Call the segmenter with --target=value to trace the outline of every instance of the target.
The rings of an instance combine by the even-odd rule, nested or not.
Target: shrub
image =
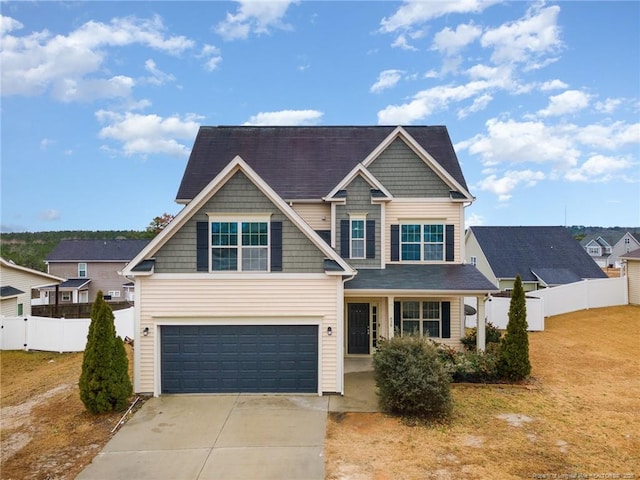
[[[439,345],[438,349],[439,355],[451,377],[454,382],[488,383],[495,382],[499,377],[497,368],[498,356],[498,344],[494,342],[488,344],[485,352],[469,351],[458,351],[450,347]]]
[[[92,413],[101,413],[121,410],[125,408],[132,393],[132,387],[128,372],[128,360],[122,339],[115,335],[114,316],[108,304],[104,301],[102,292],[99,291],[91,312],[91,321],[83,358],[81,375],[79,381],[80,397],[87,410]]]
[[[502,334],[500,330],[491,323],[489,322],[485,324],[485,340],[487,346],[492,343],[499,344]],[[466,350],[472,351],[476,349],[477,339],[477,328],[473,327],[461,340],[462,343]]]
[[[427,339],[414,336],[394,337],[394,338],[380,342],[377,350],[373,357],[374,372],[376,384],[379,390],[379,400],[383,409],[392,413],[416,417],[446,417],[452,411],[452,400],[450,390],[450,377],[439,358],[436,346]]]
[[[525,296],[520,276],[518,275],[515,282],[511,298],[508,317],[509,317],[506,333],[500,344],[498,364],[498,372],[502,378],[513,381],[518,381],[524,379],[530,374],[531,368],[529,357],[529,347],[526,316],[526,303]]]

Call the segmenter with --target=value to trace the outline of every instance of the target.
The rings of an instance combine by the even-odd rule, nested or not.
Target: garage
[[[318,325],[167,325],[161,327],[161,389],[163,393],[318,393]]]

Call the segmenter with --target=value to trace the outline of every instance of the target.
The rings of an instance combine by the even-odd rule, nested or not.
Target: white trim
[[[240,156],[236,156],[208,185],[199,192],[189,204],[178,213],[171,223],[156,236],[123,270],[123,275],[136,275],[131,270],[141,261],[155,254],[191,217],[197,211],[236,173],[240,171],[245,174],[254,185],[300,230],[306,235],[324,255],[338,263],[348,276],[358,273],[346,262],[303,220],[301,216],[278,195]]]
[[[268,280],[270,281],[291,279],[300,280],[326,279],[327,273],[290,273],[268,272],[201,272],[197,273],[158,273],[153,276],[153,280],[239,280]],[[343,272],[335,272],[341,275]]]
[[[346,336],[346,328],[344,314],[344,281],[342,281],[337,283],[337,288],[336,299],[337,303],[336,310],[336,353],[337,357],[336,362],[336,391],[344,396],[344,343]]]
[[[386,221],[386,204],[380,204],[380,269],[386,269],[386,255],[387,251],[386,238],[386,230],[387,226]]]
[[[271,272],[271,214],[264,214],[248,215],[223,213],[225,214],[207,213],[208,217],[208,266],[209,272],[242,272],[246,273],[251,272]],[[252,246],[242,244],[243,238],[242,227],[242,223],[257,223],[266,224],[267,230],[267,245]],[[212,243],[212,223],[221,223],[236,224],[236,245],[220,246],[214,246]],[[214,248],[219,248],[231,250],[236,249],[236,270],[215,270],[212,268],[213,264],[212,252]],[[267,256],[266,270],[243,270],[243,252],[244,248],[266,250]]]
[[[345,289],[345,298],[350,297],[378,296],[381,297],[389,296],[398,297],[416,297],[417,294],[421,298],[426,297],[437,296],[460,297],[478,295],[482,295],[498,291],[498,287],[492,290],[464,290],[460,291],[452,290],[424,290],[386,289]]]
[[[382,191],[388,198],[384,200],[389,200],[393,199],[393,196],[371,172],[370,173],[363,164],[359,163],[343,178],[325,198],[326,199],[332,200],[334,196],[341,190],[345,189],[358,175],[362,176],[367,183],[372,187],[374,187],[378,190]]]
[[[5,259],[0,256],[0,264],[5,267],[15,269],[27,273],[35,275],[51,280],[58,282],[62,282],[66,279],[54,275],[36,270],[16,264]],[[32,288],[38,288],[37,286]],[[46,284],[42,286],[47,286]]]
[[[322,339],[323,333],[322,328],[323,318],[318,316],[300,317],[256,317],[252,316],[240,317],[217,317],[213,316],[201,317],[153,316],[151,320],[154,328],[153,336],[154,368],[154,389],[153,396],[158,397],[162,393],[161,376],[161,326],[186,326],[191,325],[210,326],[246,325],[275,326],[298,325],[315,325],[317,329],[318,340],[317,363],[318,376],[317,381],[317,395],[322,396],[322,366],[323,362],[322,351]],[[277,319],[277,322],[263,321]]]
[[[134,341],[137,341],[139,346],[142,342],[141,339],[142,335],[141,324],[141,313],[140,309],[141,303],[141,280],[133,277],[134,285]],[[133,348],[134,363],[133,367],[134,377],[134,392],[140,393],[141,378],[141,348]]]
[[[367,250],[366,252],[367,241],[366,230],[367,214],[361,214],[349,214],[349,259],[355,259],[362,260],[367,258]],[[359,221],[363,222],[363,237],[360,239],[356,239],[352,238],[353,227],[352,224],[355,221]],[[363,252],[362,256],[355,257],[353,254],[353,240],[361,240],[363,243],[362,253]]]
[[[336,224],[337,218],[336,203],[332,202],[330,205],[331,211],[331,246],[334,250],[336,247]]]

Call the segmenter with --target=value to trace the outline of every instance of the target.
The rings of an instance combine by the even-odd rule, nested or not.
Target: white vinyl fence
[[[73,352],[84,351],[86,344],[89,327],[91,319],[70,319],[26,316],[21,317],[0,317],[0,344],[1,350],[34,350],[64,352]],[[134,307],[126,309],[114,311],[116,333],[124,339],[125,337],[134,338]]]
[[[547,317],[575,311],[612,306],[628,305],[627,277],[619,277],[617,278],[593,279],[545,289],[526,292],[527,323],[529,331],[544,331],[544,319]],[[501,329],[507,328],[510,299],[502,297],[492,297],[485,304],[486,321]],[[465,325],[470,328],[477,326],[477,315],[466,317]],[[466,304],[477,307],[475,297],[464,298]]]

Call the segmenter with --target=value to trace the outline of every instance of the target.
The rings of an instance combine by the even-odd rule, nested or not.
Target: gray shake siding
[[[404,141],[397,139],[367,168],[384,186],[394,197],[403,198],[436,198],[449,197],[450,189],[432,169],[428,167]]]
[[[381,208],[379,204],[372,204],[371,199],[371,187],[361,176],[357,176],[346,188],[347,192],[346,205],[336,205],[336,242],[337,251],[341,252],[342,247],[341,242],[342,235],[341,220],[350,220],[350,214],[366,214],[366,220],[371,220],[375,221],[375,258],[369,259],[352,259],[346,258],[351,265],[357,268],[380,267],[380,262],[381,254],[380,250],[381,246],[380,240],[381,236]]]
[[[197,222],[208,221],[208,213],[215,213],[260,214],[271,214],[271,221],[282,222],[283,264],[282,273],[313,273],[324,272],[324,255],[243,173],[238,172],[196,213],[189,219],[185,225],[168,240],[156,254],[155,272],[160,273],[191,273],[197,271],[196,258],[196,226]]]

